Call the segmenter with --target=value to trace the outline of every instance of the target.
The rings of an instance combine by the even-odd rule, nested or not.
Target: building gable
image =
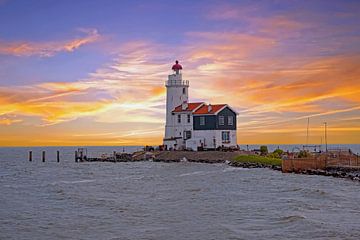
[[[237,115],[230,107],[226,106],[215,114],[197,114],[193,116],[193,129],[196,130],[236,130],[236,120]],[[232,120],[232,124],[231,125],[231,121],[229,118],[233,119]]]
[[[236,120],[237,115],[229,106],[226,107],[217,113],[216,118],[216,129],[225,130],[236,130]],[[223,120],[223,124],[221,124],[222,122],[220,118],[224,119]],[[231,125],[231,120],[228,118],[232,118],[232,123]]]

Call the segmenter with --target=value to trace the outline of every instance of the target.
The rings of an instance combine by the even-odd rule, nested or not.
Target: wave
[[[281,217],[276,221],[279,223],[290,223],[298,221],[305,219],[306,219],[306,217],[302,215],[292,215],[288,216]]]
[[[251,170],[248,168],[234,167],[228,167],[224,169],[223,168],[222,172],[226,172],[239,171],[247,171]]]
[[[97,180],[93,179],[85,179],[83,180],[67,181],[60,181],[52,183],[53,185],[58,184],[72,184],[85,183],[94,182]]]
[[[180,173],[179,177],[189,176],[198,175],[203,175],[215,173],[220,172],[218,171],[195,171],[193,172],[181,174]]]

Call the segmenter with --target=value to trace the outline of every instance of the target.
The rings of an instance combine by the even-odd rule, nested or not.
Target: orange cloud
[[[0,116],[0,125],[10,125],[16,123],[22,122],[22,120],[20,119],[15,119],[4,116]]]
[[[63,41],[41,42],[12,42],[0,41],[0,54],[19,56],[31,56],[50,57],[54,55],[59,52],[65,51],[66,52],[71,52],[83,45],[91,43],[99,40],[100,36],[96,29],[81,29],[82,32],[86,33],[86,36],[77,38],[71,40]]]

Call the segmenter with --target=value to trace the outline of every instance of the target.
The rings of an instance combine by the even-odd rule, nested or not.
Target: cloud
[[[21,57],[24,56],[26,57],[31,56],[50,57],[60,52],[72,52],[77,49],[83,45],[87,44],[92,43],[100,39],[100,35],[96,29],[80,29],[80,32],[86,34],[85,36],[63,41],[36,42],[31,42],[23,41],[11,42],[0,40],[0,54],[7,55],[12,55]]]
[[[21,119],[17,119],[16,116],[8,115],[0,115],[0,125],[7,125],[5,126],[11,125],[15,123],[23,122],[22,121]]]
[[[150,56],[155,56],[156,49],[148,43],[140,42],[135,43],[133,42],[121,46],[121,52],[118,57],[108,64],[103,66],[93,73],[87,78],[76,82],[46,82],[34,85],[26,86],[18,86],[0,87],[1,98],[0,96],[0,114],[16,114],[20,116],[37,116],[40,120],[40,125],[49,125],[61,123],[85,117],[93,117],[95,121],[102,122],[154,122],[158,123],[162,119],[163,109],[162,109],[165,90],[163,83],[164,79],[163,70],[164,65],[161,65],[161,60],[154,59]]]

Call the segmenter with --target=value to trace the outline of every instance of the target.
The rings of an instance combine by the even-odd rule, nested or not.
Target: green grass
[[[277,158],[273,158],[261,156],[255,155],[239,155],[234,158],[233,161],[237,162],[248,163],[259,163],[267,165],[272,165],[281,166],[282,160]]]

